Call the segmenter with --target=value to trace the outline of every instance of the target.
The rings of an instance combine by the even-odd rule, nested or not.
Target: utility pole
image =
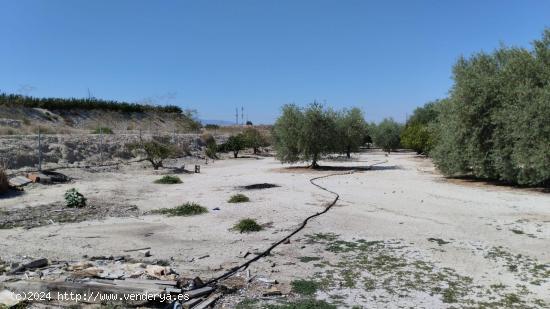
[[[234,124],[238,125],[238,108],[236,108],[236,112],[235,115],[236,119],[236,123]]]
[[[242,105],[241,110],[241,123],[244,127],[244,108]]]

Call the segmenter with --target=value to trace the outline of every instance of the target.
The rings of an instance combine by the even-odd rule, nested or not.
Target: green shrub
[[[228,203],[238,203],[249,202],[250,200],[246,195],[242,194],[236,194],[232,196],[231,196],[229,200],[228,199]]]
[[[111,128],[105,127],[95,128],[91,133],[94,134],[114,134],[113,130]]]
[[[72,208],[80,208],[86,206],[86,203],[87,199],[80,193],[74,188],[70,188],[72,189],[67,190],[64,195],[66,206]]]
[[[178,184],[182,183],[181,179],[177,176],[171,175],[166,175],[161,178],[154,181],[154,183],[159,184]]]
[[[189,202],[173,208],[163,208],[151,211],[151,213],[156,214],[163,214],[169,216],[191,216],[201,214],[209,212],[206,208],[196,203],[192,202]]]
[[[247,218],[241,220],[234,226],[234,230],[236,230],[240,232],[240,233],[260,231],[264,228],[253,219]]]
[[[316,292],[318,288],[318,284],[314,281],[308,280],[295,280],[291,282],[292,290],[294,292],[303,295],[314,295]]]

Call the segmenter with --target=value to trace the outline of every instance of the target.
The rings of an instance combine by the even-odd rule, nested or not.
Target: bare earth
[[[268,257],[252,265],[251,274],[277,279],[283,288],[295,279],[314,280],[320,285],[316,297],[341,306],[446,308],[455,306],[541,307],[550,306],[550,195],[532,191],[486,185],[458,184],[447,181],[435,171],[430,161],[408,153],[391,154],[369,153],[356,156],[354,160],[320,162],[326,166],[366,166],[376,164],[371,169],[350,174],[341,170],[314,171],[282,165],[272,158],[246,158],[221,160],[202,166],[200,174],[180,174],[184,184],[170,185],[153,184],[166,170],[156,172],[140,163],[118,169],[93,171],[76,169],[59,170],[75,179],[72,183],[47,186],[33,184],[21,195],[0,199],[0,211],[28,207],[41,207],[62,201],[63,194],[68,188],[77,187],[91,203],[138,207],[138,215],[61,224],[57,222],[29,229],[18,228],[0,229],[0,258],[7,261],[19,259],[23,256],[42,257],[58,260],[80,260],[82,256],[121,255],[128,249],[151,247],[152,259],[166,259],[179,273],[210,278],[244,261],[245,252],[260,252],[295,229],[305,217],[322,210],[334,196],[310,184],[309,179],[317,176],[344,173],[315,181],[320,185],[340,194],[340,200],[329,212],[315,219],[288,244],[281,245]],[[163,207],[173,207],[188,201],[198,202],[209,209],[209,213],[190,217],[167,217],[159,215],[142,215],[148,211]],[[238,220],[247,217],[254,218],[267,228],[257,233],[241,234],[230,229]],[[251,203],[227,204],[230,195],[240,192],[250,196]],[[259,190],[243,190],[241,186],[266,182],[281,186]],[[243,298],[223,299],[219,306],[231,307]]]

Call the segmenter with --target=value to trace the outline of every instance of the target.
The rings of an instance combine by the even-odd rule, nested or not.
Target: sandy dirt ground
[[[393,308],[423,307],[428,308],[471,307],[544,307],[550,305],[550,195],[529,190],[478,184],[450,182],[438,174],[429,160],[410,153],[397,153],[386,156],[382,153],[371,152],[357,155],[351,160],[323,161],[320,165],[340,167],[339,169],[316,171],[283,165],[271,157],[228,159],[202,165],[201,174],[179,174],[183,184],[165,185],[152,183],[163,174],[172,174],[169,170],[154,171],[144,164],[135,164],[118,169],[92,170],[68,169],[61,171],[74,179],[72,183],[46,186],[33,184],[24,194],[0,199],[0,210],[12,210],[27,207],[39,207],[62,201],[63,192],[74,186],[93,203],[115,203],[122,207],[136,205],[142,214],[63,224],[55,223],[29,229],[20,228],[0,229],[0,258],[7,261],[19,259],[23,256],[42,257],[59,260],[78,260],[85,256],[128,254],[124,250],[151,246],[152,259],[166,259],[179,273],[210,278],[244,261],[245,252],[259,252],[295,229],[306,217],[321,210],[334,196],[310,184],[309,178],[331,174],[343,174],[317,180],[318,184],[341,195],[338,203],[327,213],[311,221],[307,227],[293,238],[250,267],[252,275],[274,278],[286,287],[294,280],[310,280],[318,285],[315,297],[342,307],[359,306]],[[207,214],[189,217],[169,217],[145,214],[150,210],[175,206],[188,201],[197,202],[209,209]],[[249,217],[255,219],[266,228],[256,233],[241,234],[230,229],[238,220]],[[235,193],[243,193],[251,198],[249,203],[231,204],[226,201]],[[241,186],[266,182],[280,186],[261,190],[244,190]],[[223,300],[217,306],[232,307],[243,297]],[[372,165],[371,169],[350,173],[341,167],[365,167]]]

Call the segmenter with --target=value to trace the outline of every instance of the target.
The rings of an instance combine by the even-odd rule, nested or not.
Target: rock
[[[173,272],[171,268],[170,267],[155,265],[147,265],[145,270],[146,274],[152,277],[154,277],[158,279],[162,279],[166,276],[171,274]]]
[[[151,254],[150,250],[144,250],[140,252],[142,253],[144,257],[150,257],[151,255]]]
[[[271,287],[263,292],[263,296],[278,296],[282,295],[282,293],[279,289],[275,287]]]
[[[261,277],[257,277],[256,280],[264,283],[271,284],[276,284],[278,283],[277,280],[272,279],[268,278]]]
[[[14,306],[18,304],[20,302],[19,301],[14,293],[8,290],[4,290],[0,291],[0,307],[5,308],[3,307],[9,308]]]

